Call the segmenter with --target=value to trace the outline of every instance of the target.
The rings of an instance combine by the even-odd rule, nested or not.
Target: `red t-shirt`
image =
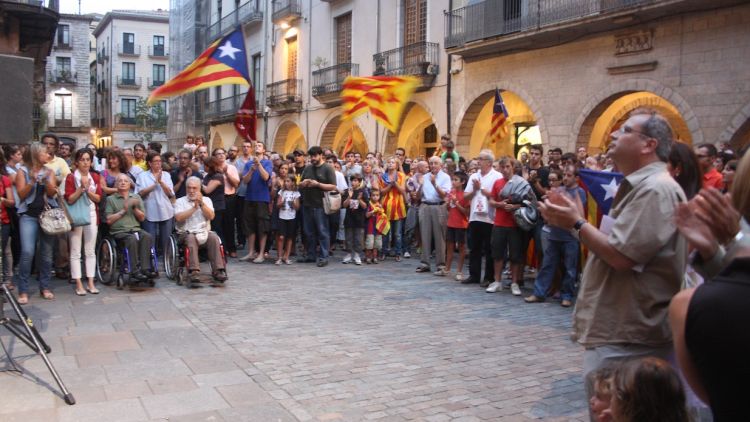
[[[501,208],[495,208],[495,216],[494,225],[500,227],[508,227],[510,228],[517,227],[513,218],[513,214]],[[500,194],[509,179],[503,178],[496,181],[492,188],[491,197],[496,201],[500,201],[504,199],[500,195]]]
[[[9,177],[4,175],[1,177],[2,181],[0,183],[0,196],[5,198],[7,189],[11,189],[11,181]],[[0,221],[4,224],[10,224],[10,220],[5,206],[3,204],[0,208]]]
[[[451,196],[447,198],[448,206],[448,215],[447,226],[450,228],[455,228],[466,229],[468,226],[468,216],[457,207],[450,207],[450,200],[452,196],[458,204],[465,209],[470,205],[469,201],[464,201],[464,192],[461,190],[454,190],[449,195]]]
[[[707,189],[713,187],[717,189],[722,190],[724,186],[722,174],[718,172],[715,168],[711,168],[708,172],[703,175],[703,188]]]

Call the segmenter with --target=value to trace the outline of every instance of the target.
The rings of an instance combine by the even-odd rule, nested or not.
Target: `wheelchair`
[[[111,285],[114,283],[118,290],[122,290],[126,285],[131,286],[137,285],[142,283],[151,287],[155,287],[155,280],[150,278],[146,281],[142,282],[131,279],[131,274],[134,272],[131,263],[131,252],[123,245],[119,245],[117,241],[111,236],[105,236],[101,240],[96,250],[97,261],[96,272],[96,277],[98,281],[105,285]],[[156,248],[152,244],[151,251],[151,268],[158,272],[157,257]]]
[[[171,233],[167,247],[167,249],[164,254],[164,259],[165,275],[170,279],[176,281],[176,285],[184,285],[188,288],[198,287],[189,281],[189,258],[191,253],[199,253],[199,261],[207,260],[201,255],[201,251],[192,251],[187,245],[180,247],[177,233]],[[223,243],[219,236],[219,249],[221,258],[225,266],[227,261]],[[216,286],[224,284],[222,282],[212,281],[212,285]],[[212,266],[211,270],[212,274],[214,270]],[[212,231],[211,233],[217,234]]]

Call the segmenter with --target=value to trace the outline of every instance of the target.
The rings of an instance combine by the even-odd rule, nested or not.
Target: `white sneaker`
[[[258,264],[260,264],[264,262],[265,260],[264,256],[261,254],[260,254],[251,262]]]
[[[354,256],[354,261],[355,265],[362,265],[362,262],[360,257],[358,253],[357,255],[356,252]]]
[[[249,261],[253,259],[253,255],[255,254],[249,253],[248,254],[240,258],[239,257],[239,261]]]
[[[464,279],[464,278],[463,274],[459,272],[460,273],[457,273],[455,277],[456,281],[463,281]]]
[[[409,259],[407,258],[411,258],[411,254],[407,251],[408,252],[404,252],[403,257]]]
[[[352,262],[352,255],[350,254],[346,254],[342,261],[343,264],[348,264]]]
[[[501,282],[495,281],[490,284],[486,290],[487,293],[494,293],[502,290],[502,286]]]
[[[518,284],[516,283],[512,283],[511,286],[511,291],[514,296],[520,296],[522,293]]]
[[[278,259],[275,263],[275,265],[281,265],[283,261],[282,259]]]

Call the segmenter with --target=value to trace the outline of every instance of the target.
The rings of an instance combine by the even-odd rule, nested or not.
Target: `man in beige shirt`
[[[687,258],[686,241],[677,231],[673,218],[677,205],[686,200],[682,189],[666,171],[666,162],[673,138],[671,127],[663,116],[647,110],[636,110],[619,129],[611,134],[610,157],[625,176],[616,194],[611,211],[598,228],[587,223],[571,199],[553,192],[540,207],[545,220],[550,224],[573,231],[590,252],[584,271],[574,314],[573,338],[585,348],[583,365],[587,388],[590,394],[589,374],[600,367],[617,360],[648,356],[665,358],[671,353],[671,335],[667,319],[670,300],[679,290],[685,270]]]

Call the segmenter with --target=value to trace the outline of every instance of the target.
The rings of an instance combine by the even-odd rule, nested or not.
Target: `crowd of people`
[[[706,346],[705,303],[698,318],[692,314],[697,296],[704,302],[737,305],[737,318],[744,316],[738,299],[745,288],[730,284],[741,273],[747,275],[747,237],[750,202],[750,155],[736,154],[726,145],[701,144],[694,148],[675,141],[669,123],[657,113],[638,109],[613,133],[607,151],[591,157],[583,146],[574,153],[530,144],[517,158],[496,156],[488,149],[469,159],[459,156],[449,136],[441,138],[441,148],[432,156],[409,157],[401,147],[385,158],[381,153],[349,151],[341,157],[318,146],[284,155],[267,151],[263,143],[250,141],[210,151],[203,138],[190,136],[180,151],[162,153],[159,143],[99,149],[92,145],[76,150],[49,133],[31,145],[4,145],[1,165],[3,282],[18,289],[18,303],[28,304],[32,269],[37,268],[40,295],[47,300],[55,298],[50,281],[53,264],[58,277],[74,281],[76,294],[98,294],[94,276],[96,239],[109,235],[132,250],[134,282],[158,279],[159,269],[151,258],[152,246],[162,257],[173,232],[193,250],[206,247],[214,283],[228,279],[219,244],[229,259],[257,264],[293,265],[293,261],[326,267],[339,248],[341,264],[370,265],[417,257],[416,271],[481,286],[489,294],[507,289],[517,297],[530,274],[537,273],[525,303],[539,303],[555,298],[564,308],[574,305],[574,338],[584,346],[584,371],[593,414],[613,415],[593,410],[594,398],[607,395],[595,389],[632,383],[638,368],[605,369],[627,358],[637,358],[654,373],[663,373],[661,362],[642,358],[670,359],[673,347],[692,389],[717,414],[731,414],[733,404],[713,396],[712,391],[726,392],[720,381],[702,372],[703,365],[721,350]],[[583,168],[624,174],[610,213],[598,228],[587,217],[587,196],[577,174]],[[62,201],[71,209],[83,201],[89,224],[78,225],[67,235],[51,236],[40,229],[39,214]],[[189,281],[199,283],[200,263],[198,253],[189,255]],[[732,268],[722,289],[704,281],[715,277],[725,268]],[[671,330],[668,324],[669,305],[674,295]],[[718,294],[739,289],[733,297]]]

